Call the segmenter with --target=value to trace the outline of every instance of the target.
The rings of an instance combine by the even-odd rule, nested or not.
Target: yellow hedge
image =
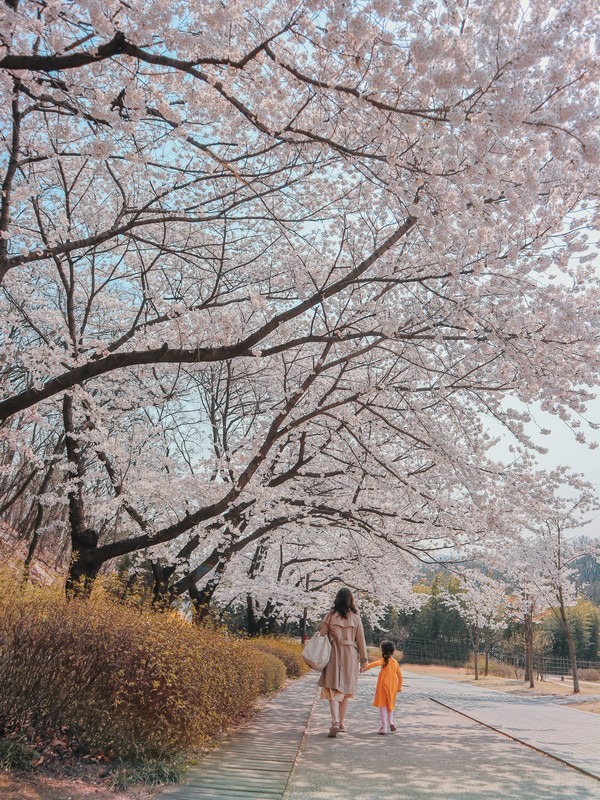
[[[259,693],[280,689],[285,676],[283,665],[248,642],[219,631],[196,628],[176,613],[155,613],[148,609],[117,603],[100,589],[87,601],[66,601],[60,589],[17,587],[11,579],[0,575],[0,728],[9,733],[68,729],[86,749],[99,749],[129,758],[171,754],[199,747],[249,714]]]
[[[288,638],[271,636],[265,636],[263,637],[255,637],[250,640],[255,647],[280,659],[284,663],[288,677],[300,677],[308,672],[309,668],[301,657],[302,647],[300,643]]]

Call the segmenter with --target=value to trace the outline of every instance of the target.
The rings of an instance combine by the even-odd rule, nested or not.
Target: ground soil
[[[150,790],[144,787],[135,787],[125,792],[115,792],[111,790],[110,785],[106,779],[92,779],[89,775],[81,778],[54,778],[39,774],[31,773],[0,773],[0,797],[4,800],[93,800],[140,800],[152,800],[160,789]]]

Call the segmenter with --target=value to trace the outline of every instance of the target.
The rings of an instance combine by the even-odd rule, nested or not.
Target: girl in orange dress
[[[382,658],[366,665],[361,671],[362,672],[380,665],[381,669],[378,678],[373,706],[380,708],[381,726],[377,734],[386,735],[388,731],[396,732],[396,726],[394,720],[394,711],[397,693],[402,690],[402,674],[398,662],[392,656],[396,649],[394,643],[390,641],[382,641],[381,646]]]

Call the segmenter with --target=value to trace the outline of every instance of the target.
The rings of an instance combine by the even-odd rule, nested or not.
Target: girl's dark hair
[[[334,612],[337,612],[341,617],[345,619],[350,611],[358,614],[352,593],[348,588],[341,588],[337,593],[334,602]]]
[[[395,652],[396,648],[394,643],[388,640],[383,640],[380,645],[382,654],[385,661],[384,667],[388,665],[389,660],[393,654]]]

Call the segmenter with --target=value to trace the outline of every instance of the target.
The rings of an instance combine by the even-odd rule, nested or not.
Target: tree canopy
[[[141,551],[169,571],[169,589],[183,579],[188,590],[238,560],[248,570],[259,542],[271,552],[261,564],[282,564],[280,545],[318,566],[344,553],[346,566],[321,576],[324,585],[342,574],[366,591],[377,585],[375,576],[451,547],[494,542],[519,530],[539,483],[525,412],[511,408],[511,397],[559,415],[585,441],[586,409],[598,376],[598,284],[589,243],[595,222],[600,146],[596,127],[598,75],[591,44],[595,13],[592,2],[485,3],[357,2],[323,4],[277,0],[249,9],[239,2],[51,3],[16,0],[5,5],[0,26],[1,155],[0,258],[2,473],[10,525],[28,537],[68,535],[73,552],[71,578],[91,580],[108,560]],[[515,462],[499,463],[488,454],[494,441],[485,419],[495,419],[513,440]]]

